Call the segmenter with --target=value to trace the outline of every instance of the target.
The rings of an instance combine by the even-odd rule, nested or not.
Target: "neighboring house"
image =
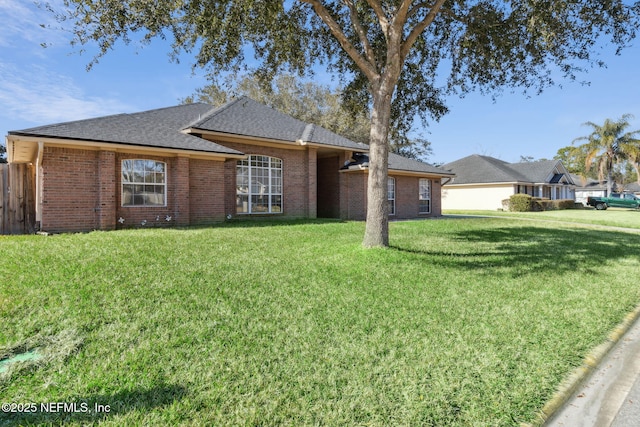
[[[318,126],[302,122],[243,96],[218,108],[199,103],[183,105],[131,114],[123,114],[12,131],[7,136],[9,163],[33,163],[36,177],[36,220],[43,231],[62,232],[117,229],[121,227],[208,224],[231,218],[267,217],[306,218],[322,217],[361,220],[366,218],[368,166],[362,160],[368,151],[368,145],[356,143]],[[389,160],[388,195],[392,219],[441,216],[441,177],[451,177],[451,173],[424,163],[391,154]]]
[[[626,185],[625,184],[624,190],[625,192],[632,193],[636,195],[640,195],[640,185],[638,182],[634,182]]]
[[[607,197],[607,185],[606,181],[602,182],[590,178],[586,178],[575,174],[571,174],[572,180],[576,183],[575,194],[575,201],[584,205],[587,206],[587,197]]]
[[[544,160],[532,162],[510,163],[491,157],[478,155],[472,155],[442,166],[442,168],[455,174],[455,177],[445,182],[443,187],[442,202],[442,208],[451,210],[462,209],[497,210],[503,207],[502,201],[515,194],[523,193],[536,197],[551,199],[574,199],[574,192],[575,184],[560,160]]]

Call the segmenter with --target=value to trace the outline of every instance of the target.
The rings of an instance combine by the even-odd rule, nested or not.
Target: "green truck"
[[[627,193],[619,194],[612,194],[608,197],[588,197],[587,204],[594,207],[598,210],[605,210],[609,207],[614,207],[631,208],[640,209],[640,198],[636,195]]]

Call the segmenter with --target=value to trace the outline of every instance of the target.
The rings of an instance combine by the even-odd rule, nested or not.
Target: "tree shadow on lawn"
[[[539,227],[505,227],[499,228],[472,230],[456,233],[452,236],[452,240],[460,242],[460,245],[453,245],[454,249],[450,251],[442,251],[435,247],[431,249],[414,249],[409,247],[391,246],[396,250],[429,257],[428,262],[446,267],[473,271],[477,273],[495,274],[496,270],[505,269],[515,277],[538,273],[562,273],[577,271],[595,274],[603,263],[626,259],[638,259],[640,255],[640,236],[628,233],[609,231],[574,229],[555,229]],[[475,249],[468,250],[470,244]]]
[[[28,412],[24,411],[8,413],[0,413],[0,426],[9,425],[61,425],[72,422],[83,424],[91,424],[121,414],[134,411],[148,412],[153,409],[163,407],[182,399],[187,393],[187,389],[179,385],[170,385],[162,384],[151,388],[145,389],[124,390],[113,394],[101,394],[81,397],[65,398],[57,398],[53,397],[45,402],[29,403]]]

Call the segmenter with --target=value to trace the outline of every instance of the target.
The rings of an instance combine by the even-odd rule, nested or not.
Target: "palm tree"
[[[602,126],[596,124],[592,122],[588,122],[583,124],[593,128],[593,132],[587,136],[577,138],[572,142],[581,141],[588,141],[581,146],[586,152],[585,166],[588,171],[595,165],[597,168],[600,181],[607,180],[607,195],[611,194],[613,186],[613,177],[614,167],[618,164],[628,159],[632,159],[637,155],[640,144],[640,140],[634,137],[640,133],[640,130],[625,132],[626,128],[630,126],[629,120],[634,117],[630,114],[626,114],[616,121],[607,118]]]

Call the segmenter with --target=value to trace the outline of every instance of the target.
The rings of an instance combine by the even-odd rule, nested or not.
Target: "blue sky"
[[[70,35],[61,30],[41,28],[40,24],[58,26],[49,14],[39,9],[28,0],[0,0],[0,106],[0,133],[41,125],[111,114],[135,112],[174,105],[207,83],[204,71],[192,70],[190,57],[183,55],[180,64],[169,62],[169,44],[157,39],[150,46],[122,45],[105,56],[88,73],[85,68],[96,52],[90,49],[82,55],[69,44]],[[472,93],[462,99],[451,98],[447,101],[452,112],[426,129],[415,129],[432,142],[433,153],[430,162],[445,163],[473,154],[489,155],[510,162],[520,161],[520,156],[551,159],[560,148],[571,144],[572,139],[589,134],[589,128],[582,125],[586,121],[601,123],[607,118],[616,119],[628,112],[636,116],[629,130],[640,129],[640,41],[617,58],[611,48],[604,47],[600,53],[609,66],[604,69],[595,68],[582,77],[592,83],[584,86],[576,82],[564,82],[562,87],[549,88],[541,95],[527,98],[519,92],[502,94],[494,103],[490,97]],[[46,43],[50,46],[44,49],[40,43]]]

